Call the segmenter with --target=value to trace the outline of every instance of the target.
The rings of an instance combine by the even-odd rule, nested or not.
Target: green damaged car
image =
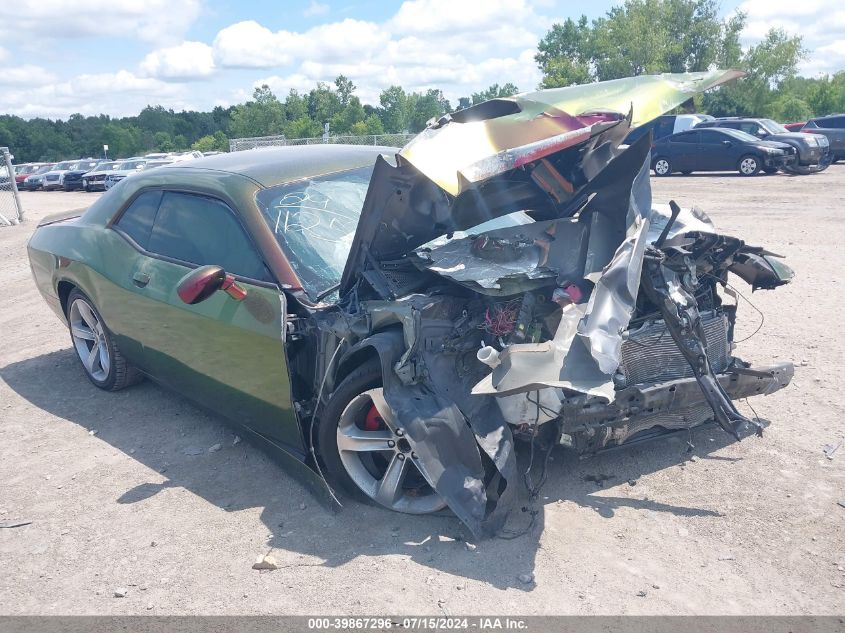
[[[536,461],[561,444],[584,456],[714,422],[737,439],[762,427],[738,412],[733,400],[776,391],[790,382],[793,365],[755,366],[734,356],[734,327],[739,311],[728,281],[737,276],[756,289],[775,289],[793,275],[775,254],[718,232],[703,212],[652,202],[648,176],[650,137],[622,146],[630,129],[737,75],[721,72],[649,76],[524,94],[490,101],[440,118],[403,149],[328,144],[236,152],[145,171],[116,185],[79,216],[46,220],[28,243],[32,272],[42,296],[66,325],[83,370],[96,387],[114,391],[148,377],[229,418],[293,466],[307,480],[395,511],[422,514],[449,508],[478,536],[496,535],[515,506],[523,477],[515,458],[515,441],[527,442]]]

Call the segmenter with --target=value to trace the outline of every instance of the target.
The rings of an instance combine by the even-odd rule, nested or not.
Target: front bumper
[[[563,433],[571,437],[580,454],[588,454],[629,441],[633,436],[656,427],[668,431],[693,428],[713,419],[713,412],[704,397],[699,384],[694,376],[659,383],[631,386],[617,391],[615,401],[607,404],[590,397],[576,396],[565,400],[562,408]],[[737,361],[723,372],[716,374],[719,383],[733,401],[757,395],[768,395],[787,386],[794,375],[794,364],[782,363],[771,366],[751,367]]]
[[[776,168],[780,169],[789,167],[793,165],[797,162],[798,158],[797,154],[790,154],[781,156],[774,155],[766,155],[763,159],[764,166],[768,168]]]

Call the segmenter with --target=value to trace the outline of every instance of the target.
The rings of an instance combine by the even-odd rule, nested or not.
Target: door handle
[[[148,274],[141,272],[137,272],[133,274],[133,282],[137,287],[141,288],[146,287],[150,280],[150,276]]]

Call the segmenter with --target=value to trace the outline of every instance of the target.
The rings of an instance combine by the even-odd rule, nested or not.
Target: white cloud
[[[8,61],[7,60],[11,57],[9,51],[4,48],[0,45],[0,62]]]
[[[151,0],[118,2],[113,0],[87,0],[83,3],[67,0],[3,0],[0,4],[0,38],[10,41],[26,42],[38,37],[41,44],[44,38],[59,39],[93,37],[128,36],[151,42],[173,42],[183,38],[188,28],[199,16],[202,0]]]
[[[212,47],[202,42],[187,41],[177,46],[156,50],[146,56],[140,65],[141,70],[146,76],[166,79],[170,80],[177,79],[187,80],[207,77],[213,73],[215,68]]]
[[[799,70],[802,74],[811,76],[823,73],[832,73],[845,69],[845,5],[824,0],[803,0],[797,3],[792,0],[746,0],[737,8],[747,14],[747,26],[743,33],[743,41],[747,44],[752,44],[765,36],[766,32],[773,28],[783,29],[788,33],[802,35],[804,46],[809,52],[808,58],[800,65]]]
[[[329,6],[321,3],[316,0],[310,0],[308,5],[304,11],[303,9],[303,16],[308,17],[312,17],[327,14],[330,10]]]
[[[139,77],[130,71],[122,70],[114,73],[80,74],[65,81],[24,88],[4,93],[4,111],[26,117],[40,116],[53,118],[64,117],[76,112],[86,115],[93,115],[105,112],[115,116],[137,114],[144,106],[151,104],[180,109],[191,107],[185,99],[186,93],[183,87],[152,78]]]
[[[37,65],[25,64],[23,65],[13,65],[5,69],[0,72],[0,86],[7,87],[29,87],[46,85],[57,81],[56,75]]]
[[[218,67],[279,69],[284,71],[256,81],[254,85],[266,83],[281,97],[291,88],[307,92],[318,81],[330,82],[340,73],[356,82],[359,97],[366,103],[377,103],[379,91],[396,83],[409,90],[441,89],[453,101],[496,83],[514,82],[523,90],[534,90],[541,78],[533,58],[536,44],[552,22],[535,12],[526,0],[406,0],[392,17],[381,23],[350,19],[322,24],[303,32],[273,31],[254,21],[242,22],[220,30],[214,42],[214,56]]]
[[[288,65],[292,60],[286,40],[294,34],[281,31],[276,33],[251,20],[237,23],[223,29],[218,33],[213,43],[214,56],[219,65],[236,68],[263,68]]]

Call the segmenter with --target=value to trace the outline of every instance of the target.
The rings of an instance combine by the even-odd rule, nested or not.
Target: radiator
[[[635,330],[628,330],[625,335],[621,349],[619,370],[621,374],[617,387],[660,382],[694,376],[691,367],[678,348],[664,322],[661,320],[650,322]],[[724,314],[714,311],[700,313],[706,337],[708,359],[714,372],[723,372],[730,361],[729,343],[727,338],[728,320]]]

